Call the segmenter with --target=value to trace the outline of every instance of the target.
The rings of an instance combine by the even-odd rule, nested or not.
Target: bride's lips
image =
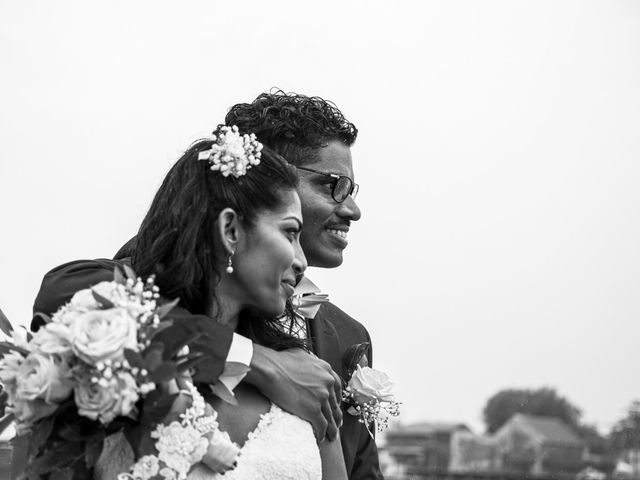
[[[348,243],[347,236],[350,227],[343,225],[333,225],[325,228],[325,232],[327,232],[332,239],[341,246],[346,247]]]

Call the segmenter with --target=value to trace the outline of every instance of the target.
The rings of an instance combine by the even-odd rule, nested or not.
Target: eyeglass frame
[[[336,180],[332,184],[332,188],[331,193],[333,200],[338,203],[342,203],[350,196],[355,199],[359,191],[359,184],[355,183],[355,181],[346,175],[340,175],[333,173],[324,172],[306,167],[296,166],[297,169],[331,177]],[[344,199],[340,200],[335,198],[335,190],[338,182],[340,178],[344,178],[348,179],[351,185],[350,192],[346,195]]]

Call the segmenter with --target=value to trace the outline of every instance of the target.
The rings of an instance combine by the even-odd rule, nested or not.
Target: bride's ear
[[[242,234],[242,226],[238,214],[231,208],[225,208],[219,213],[216,224],[222,247],[223,247],[227,255],[231,255],[236,251],[238,243]]]

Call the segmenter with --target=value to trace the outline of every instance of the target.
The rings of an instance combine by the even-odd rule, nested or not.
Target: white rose
[[[94,292],[100,296],[110,301],[116,306],[124,306],[128,301],[128,296],[124,286],[114,281],[103,281],[90,288],[81,290],[75,293],[69,303],[73,307],[86,310],[94,310],[105,306],[102,305],[95,299]]]
[[[13,352],[6,354],[0,363],[0,379],[9,397],[8,402],[10,406],[8,410],[16,416],[16,430],[19,435],[27,433],[35,421],[50,415],[58,408],[58,403],[48,402],[43,398],[49,397],[52,401],[69,395],[66,390],[70,387],[70,380],[65,378],[61,379],[56,376],[62,372],[55,359],[50,359],[38,354],[31,354],[28,362],[22,355]]]
[[[115,417],[129,415],[133,410],[138,399],[136,383],[133,377],[128,372],[117,372],[109,379],[103,379],[98,383],[82,383],[76,386],[74,393],[75,402],[78,408],[78,414],[94,420],[99,420],[104,424],[111,422]]]
[[[59,355],[47,355],[37,352],[33,352],[27,356],[20,366],[17,373],[16,400],[34,400],[38,398],[48,403],[59,403],[66,399],[70,396],[73,386],[73,382],[70,377],[68,363]]]
[[[9,410],[16,417],[16,434],[21,435],[28,433],[35,422],[41,419],[52,415],[58,407],[58,405],[53,403],[48,403],[42,399],[38,398],[34,400],[16,400]]]
[[[354,400],[358,403],[362,404],[374,400],[382,402],[394,401],[394,396],[392,392],[393,384],[387,375],[380,371],[367,367],[362,367],[358,365],[350,380],[348,385],[352,389],[354,396]]]
[[[123,355],[123,350],[127,348],[137,350],[137,326],[136,319],[132,317],[125,308],[113,308],[106,310],[99,310],[86,312],[71,325],[72,339],[72,348],[78,357],[91,364],[110,359],[120,359]]]
[[[152,455],[146,455],[139,459],[132,469],[132,473],[131,474],[134,479],[142,478],[143,479],[149,479],[153,477],[158,474],[159,470],[159,461],[157,457]]]
[[[72,334],[70,328],[65,324],[57,322],[50,322],[42,327],[35,333],[31,343],[36,350],[42,353],[51,355],[56,354],[63,355],[67,355],[71,353],[71,346]]]
[[[84,289],[79,291],[74,294],[69,303],[68,306],[76,309],[85,310],[90,310],[99,308],[100,304],[96,300],[92,292],[92,289]]]
[[[214,472],[218,473],[222,473],[234,467],[237,461],[240,451],[238,445],[232,442],[227,432],[216,429],[210,435],[209,445],[206,453],[202,459],[202,463]]]
[[[198,430],[191,426],[182,426],[178,421],[173,421],[167,426],[160,424],[152,434],[152,438],[158,438],[156,445],[158,452],[158,458],[162,461],[170,468],[186,475],[192,465],[201,461],[207,450],[208,446],[208,440]]]
[[[13,403],[16,395],[18,372],[20,367],[24,361],[24,357],[20,354],[13,351],[6,354],[0,361],[0,381],[8,395],[8,399],[9,403]]]

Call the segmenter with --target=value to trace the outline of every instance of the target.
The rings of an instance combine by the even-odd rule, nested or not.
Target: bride
[[[132,266],[142,278],[153,274],[163,294],[170,298],[180,298],[181,304],[194,314],[204,314],[261,344],[278,350],[306,346],[300,341],[281,332],[276,319],[282,316],[297,280],[307,266],[299,241],[302,224],[301,203],[296,191],[297,181],[296,170],[271,150],[262,147],[254,136],[240,135],[236,128],[220,127],[215,138],[194,143],[171,169],[157,193],[139,231]],[[198,386],[207,402],[215,409],[219,426],[241,449],[236,468],[224,474],[223,479],[347,479],[339,438],[317,445],[311,424],[280,409],[249,384],[242,383],[234,390],[237,406],[227,403],[212,395],[206,386]],[[127,470],[134,460],[131,447],[113,444],[105,447],[96,476],[109,479],[116,465],[120,472]],[[196,464],[190,472],[188,479],[214,479],[219,477],[203,464]]]

